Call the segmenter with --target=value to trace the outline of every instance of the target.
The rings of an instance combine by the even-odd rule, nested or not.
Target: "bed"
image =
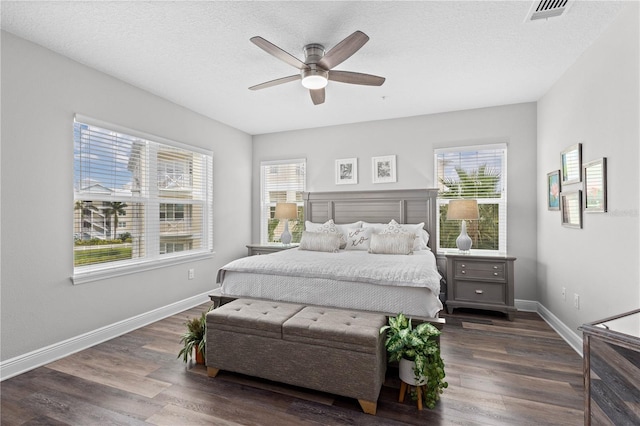
[[[371,228],[371,233],[381,233],[394,223],[400,231],[415,230],[415,250],[411,255],[386,254],[386,252],[371,253],[367,250],[343,249],[331,252],[294,248],[266,255],[246,257],[229,263],[218,271],[217,281],[221,286],[218,290],[219,298],[229,300],[244,297],[380,312],[391,315],[401,312],[413,317],[436,318],[442,307],[440,296],[441,275],[438,271],[433,243],[437,224],[436,203],[437,189],[414,189],[410,190],[317,192],[303,193],[306,229],[334,222],[343,231],[353,231],[353,227]],[[311,238],[317,234],[302,236]]]

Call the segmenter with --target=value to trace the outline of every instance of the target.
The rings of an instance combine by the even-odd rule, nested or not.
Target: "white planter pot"
[[[414,371],[415,362],[402,358],[399,363],[399,375],[401,380],[406,383],[412,386],[421,386],[426,384],[427,380],[426,376],[421,376],[419,381],[416,383]]]

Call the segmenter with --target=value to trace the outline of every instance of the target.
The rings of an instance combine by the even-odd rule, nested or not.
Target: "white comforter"
[[[340,281],[363,282],[388,286],[423,287],[429,288],[436,296],[440,290],[440,276],[437,270],[435,258],[432,252],[427,250],[416,251],[414,255],[394,255],[372,254],[365,251],[341,251],[337,253],[330,253],[300,250],[295,248],[267,255],[246,257],[230,262],[218,271],[217,283],[222,282],[226,271],[247,272],[276,275],[309,277],[316,278],[326,278]]]

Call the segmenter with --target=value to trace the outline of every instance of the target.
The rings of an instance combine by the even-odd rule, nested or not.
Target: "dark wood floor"
[[[515,322],[509,322],[500,315],[459,310],[452,315],[442,315],[448,320],[442,335],[442,351],[449,385],[436,409],[419,411],[409,398],[403,403],[397,402],[399,383],[396,370],[390,368],[379,399],[377,416],[363,415],[357,401],[224,372],[214,379],[207,377],[205,367],[184,364],[176,358],[184,321],[197,315],[208,306],[202,305],[1,383],[1,425],[61,425],[134,424],[177,425],[334,425],[577,425],[582,424],[583,387],[581,358],[535,313],[517,313]]]

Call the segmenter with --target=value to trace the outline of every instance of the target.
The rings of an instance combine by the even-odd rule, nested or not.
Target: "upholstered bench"
[[[384,338],[378,331],[386,322],[386,316],[379,314],[303,305],[290,303],[245,299],[237,299],[207,313],[206,350],[206,363],[209,376],[215,377],[221,369],[357,399],[364,412],[375,415],[379,393],[384,380],[387,365]]]

